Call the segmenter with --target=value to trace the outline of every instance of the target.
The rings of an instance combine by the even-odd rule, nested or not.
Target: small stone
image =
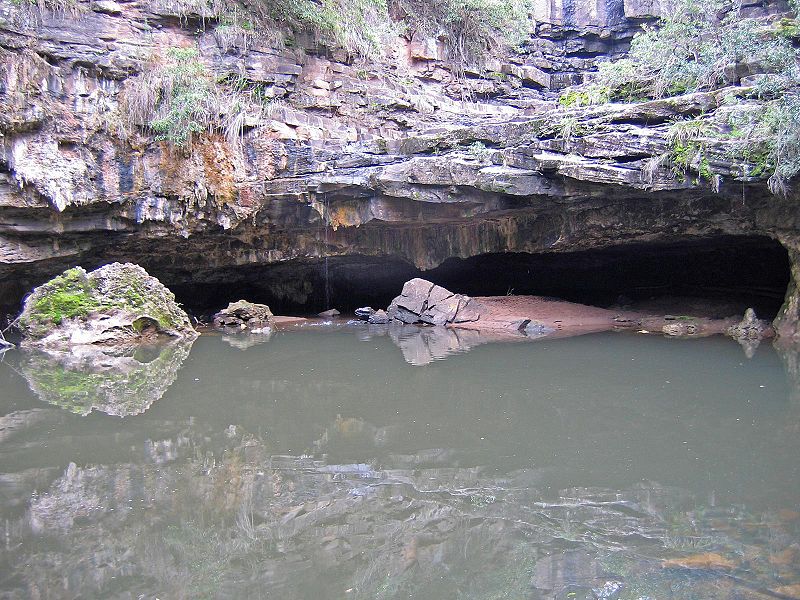
[[[359,319],[364,320],[368,320],[376,311],[372,307],[366,306],[368,307],[362,307],[355,310],[355,314]]]
[[[95,12],[111,15],[120,15],[123,11],[121,6],[116,2],[112,0],[100,0],[92,3],[92,10]]]
[[[389,321],[389,317],[385,310],[378,310],[369,316],[368,321],[371,324],[387,324]]]
[[[319,313],[318,314],[319,317],[327,318],[339,316],[341,313],[336,309],[330,309]]]
[[[245,300],[240,300],[236,302],[229,303],[228,307],[216,313],[213,318],[214,326],[220,328],[261,329],[268,328],[273,315],[270,309],[267,305],[252,303]]]

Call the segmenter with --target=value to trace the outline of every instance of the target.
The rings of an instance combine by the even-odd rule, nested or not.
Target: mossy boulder
[[[77,267],[70,269],[34,290],[26,300],[19,322],[24,344],[52,347],[89,344],[130,345],[162,334],[174,337],[193,337],[197,335],[187,315],[176,302],[174,296],[167,288],[138,265],[113,263],[87,273],[83,268]]]

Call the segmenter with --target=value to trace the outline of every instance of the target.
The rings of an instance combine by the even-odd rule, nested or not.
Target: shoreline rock
[[[213,321],[214,327],[225,330],[232,328],[241,329],[246,329],[252,332],[261,332],[266,329],[269,330],[272,322],[273,314],[268,306],[263,304],[252,303],[245,300],[238,300],[240,301],[230,303],[226,308],[219,311],[213,316]]]
[[[419,278],[414,278],[404,284],[401,294],[393,299],[386,312],[389,319],[408,324],[422,323],[432,325],[445,325],[478,321],[485,309],[480,303],[465,295],[454,293],[429,281]]]
[[[146,341],[152,341],[162,335],[177,338],[194,338],[198,335],[192,326],[188,316],[178,305],[172,292],[138,265],[127,263],[112,263],[89,272],[80,267],[70,269],[35,289],[26,299],[19,320],[19,327],[23,337],[21,345],[57,348],[79,345],[134,346]]]

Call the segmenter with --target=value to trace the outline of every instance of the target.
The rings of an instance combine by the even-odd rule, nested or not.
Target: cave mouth
[[[691,314],[719,317],[742,314],[746,307],[753,307],[761,318],[773,319],[782,305],[790,274],[788,253],[776,240],[763,236],[725,236],[675,243],[638,243],[570,253],[501,253],[480,255],[466,259],[452,258],[432,270],[421,271],[399,259],[388,257],[350,256],[311,261],[294,261],[268,266],[246,267],[208,273],[203,283],[176,283],[171,285],[179,301],[194,313],[207,314],[241,298],[268,304],[276,314],[312,314],[334,307],[346,314],[360,306],[386,307],[408,278],[423,277],[456,292],[475,296],[517,294],[541,295],[603,307],[624,305],[664,313]]]

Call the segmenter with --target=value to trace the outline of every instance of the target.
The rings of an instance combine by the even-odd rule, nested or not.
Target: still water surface
[[[0,554],[0,598],[271,598],[292,599],[417,598],[446,599],[585,599],[800,598],[800,396],[779,355],[766,345],[749,360],[736,343],[724,338],[684,341],[629,334],[603,334],[511,344],[437,337],[428,330],[401,333],[355,326],[274,333],[271,337],[204,335],[192,344],[142,351],[131,357],[54,357],[37,353],[7,352],[0,367],[0,509],[4,537]]]

